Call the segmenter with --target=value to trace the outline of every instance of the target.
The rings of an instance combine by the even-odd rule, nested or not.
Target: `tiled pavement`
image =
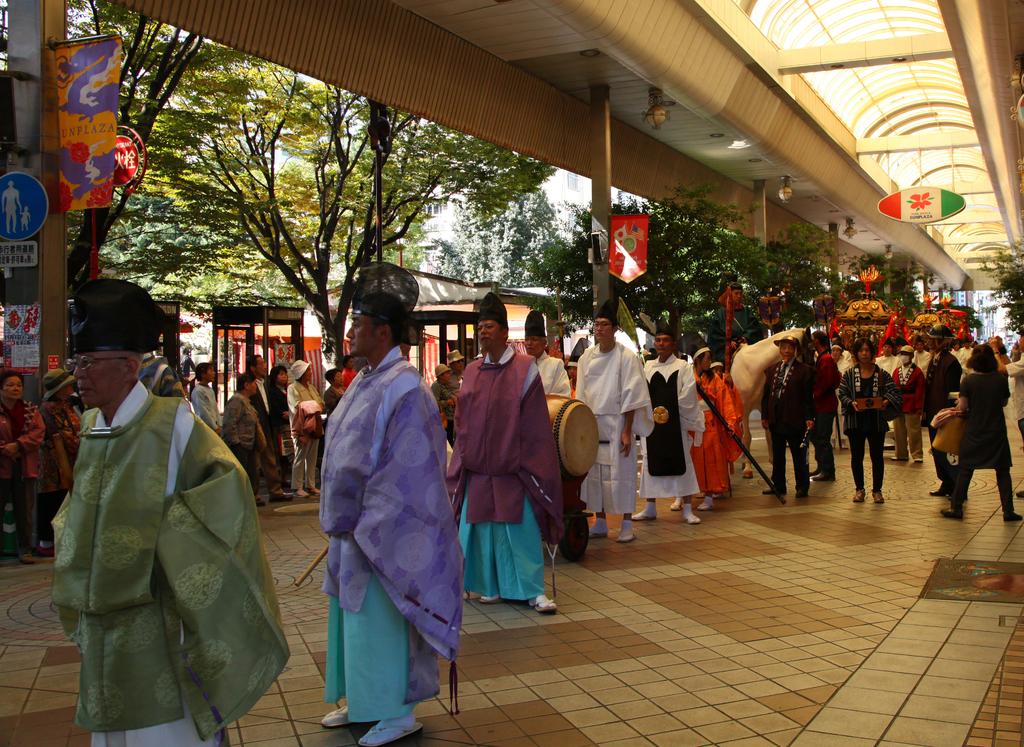
[[[580,563],[557,562],[558,616],[541,617],[524,606],[466,604],[459,670],[460,715],[447,715],[448,691],[417,709],[426,731],[409,745],[703,745],[1020,744],[1024,670],[1024,629],[1016,627],[1022,606],[917,599],[936,557],[954,557],[1024,561],[1024,535],[1000,520],[992,472],[978,472],[964,523],[939,519],[942,501],[926,496],[934,481],[931,466],[887,462],[886,505],[852,504],[847,452],[840,452],[840,482],[813,485],[811,497],[784,505],[760,495],[761,483],[736,479],[734,497],[720,501],[700,526],[686,525],[659,500],[659,521],[637,525],[639,539],[630,545],[595,540]],[[0,565],[0,745],[85,745],[89,737],[71,725],[77,688],[78,653],[61,636],[49,599],[50,568],[42,563],[32,568]],[[326,611],[317,574],[301,589],[291,583],[323,545],[313,516],[263,511],[264,529],[292,651],[289,668],[248,717],[231,729],[231,744],[318,747],[353,744],[363,729],[326,731],[320,727]]]

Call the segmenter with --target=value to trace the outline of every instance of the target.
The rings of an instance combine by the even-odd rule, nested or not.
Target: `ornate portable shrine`
[[[916,315],[909,325],[915,333],[926,334],[934,325],[945,325],[961,337],[961,333],[970,333],[965,328],[966,313],[960,310],[950,308],[952,300],[950,296],[944,295],[940,301],[940,308],[936,309],[931,308],[935,298],[926,292],[923,298],[925,310]]]
[[[865,288],[861,297],[850,301],[841,309],[836,312],[835,319],[843,344],[847,347],[857,338],[866,337],[874,342],[884,335],[892,317],[892,311],[885,302],[875,296],[871,290],[871,284],[883,279],[876,267],[870,266],[861,273],[858,280],[864,284]]]

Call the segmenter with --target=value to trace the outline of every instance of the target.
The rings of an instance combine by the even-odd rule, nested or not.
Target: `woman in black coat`
[[[998,364],[992,348],[983,344],[973,350],[967,366],[973,373],[963,379],[959,393],[958,408],[960,416],[967,419],[960,447],[959,461],[960,469],[949,507],[941,512],[945,518],[963,519],[963,504],[967,499],[969,485],[976,469],[994,469],[1005,521],[1020,521],[1022,517],[1014,511],[1012,482],[1010,472],[1012,464],[1003,409],[1009,399],[1010,393],[1006,376],[998,372]]]
[[[289,383],[287,366],[277,365],[268,374],[266,390],[269,406],[269,418],[273,431],[274,451],[278,455],[279,465],[283,475],[287,476],[291,469],[290,456],[293,450],[292,446],[290,418],[287,400],[287,388]]]

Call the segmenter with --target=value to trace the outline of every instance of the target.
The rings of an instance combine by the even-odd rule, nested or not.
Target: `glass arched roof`
[[[804,73],[805,80],[857,138],[864,138],[974,131],[974,124],[955,60],[948,58]],[[766,37],[782,50],[898,38],[946,31],[936,0],[736,0]],[[969,204],[995,205],[992,193],[982,194],[973,185],[990,185],[980,146],[888,153],[871,156],[900,188],[923,185],[965,190]],[[970,226],[973,234],[979,223],[944,223],[935,227],[948,235]],[[989,235],[996,224],[984,225]]]

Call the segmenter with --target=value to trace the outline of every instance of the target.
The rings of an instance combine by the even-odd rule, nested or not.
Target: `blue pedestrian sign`
[[[48,211],[48,200],[45,190],[40,182],[31,175],[21,172],[9,172],[0,176],[0,238],[10,241],[20,241],[31,238],[41,229],[47,217]]]

